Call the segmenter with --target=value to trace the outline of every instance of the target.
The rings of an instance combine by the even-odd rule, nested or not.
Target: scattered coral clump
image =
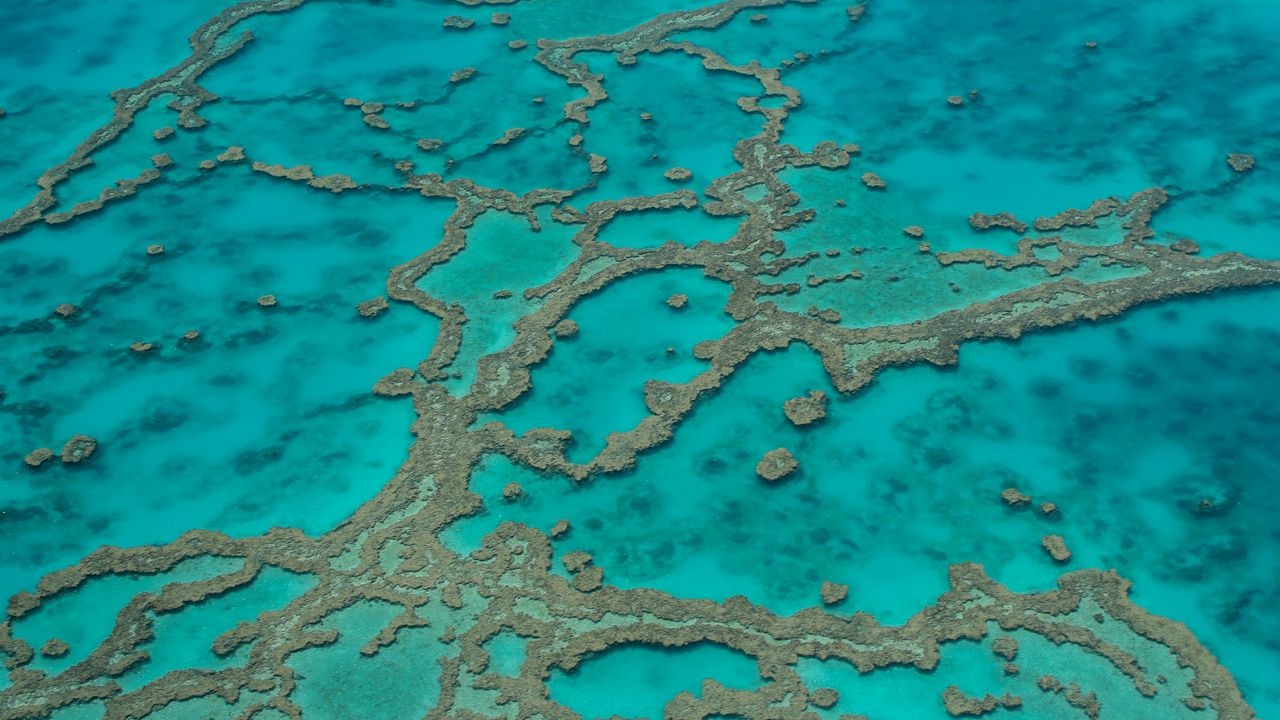
[[[1042,538],[1042,545],[1054,560],[1058,562],[1066,562],[1071,558],[1072,554],[1066,546],[1064,538],[1060,535],[1047,535]]]
[[[772,482],[780,480],[790,475],[797,470],[799,466],[798,462],[787,448],[777,448],[766,453],[756,467],[756,474],[764,480]]]
[[[1015,507],[1024,506],[1030,503],[1032,498],[1025,494],[1015,488],[1007,488],[1001,492],[1002,499],[1008,504]]]
[[[53,450],[46,448],[39,448],[27,454],[24,458],[24,463],[28,466],[33,467],[40,467],[46,462],[54,457]]]
[[[823,604],[828,605],[834,605],[843,601],[848,595],[848,585],[833,583],[829,581],[824,581],[822,585],[820,593]]]
[[[878,174],[871,172],[866,172],[861,177],[862,182],[870,189],[883,189],[887,188],[887,184]]]
[[[384,296],[379,296],[369,300],[363,301],[357,305],[357,310],[360,316],[367,318],[372,318],[376,317],[389,308],[388,299]]]
[[[90,436],[82,434],[77,434],[70,438],[63,447],[60,456],[63,463],[78,463],[86,460],[93,455],[97,448],[98,443],[96,439]]]
[[[783,409],[787,418],[796,426],[806,426],[826,418],[827,396],[825,392],[818,390],[812,390],[805,396],[790,399],[784,402]]]
[[[1250,170],[1254,167],[1256,163],[1255,159],[1252,155],[1243,153],[1230,153],[1227,157],[1227,163],[1235,172],[1242,173]]]

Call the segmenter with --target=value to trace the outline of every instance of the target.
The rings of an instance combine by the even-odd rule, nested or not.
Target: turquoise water
[[[200,73],[202,128],[185,129],[169,105],[197,97],[194,88],[170,84],[62,183],[43,213],[84,213],[0,231],[0,594],[14,598],[0,633],[0,717],[304,718],[515,717],[946,717],[944,691],[1019,697],[1024,718],[1079,718],[1066,696],[1037,686],[1044,674],[1098,695],[1101,719],[1276,716],[1280,711],[1280,549],[1272,484],[1279,462],[1280,302],[1280,260],[1279,8],[1270,1],[943,3],[873,0],[855,24],[846,2],[735,2],[713,6],[667,0],[366,3],[264,0],[210,47],[225,48],[246,29],[253,41]],[[138,87],[193,55],[189,35],[231,3],[204,0],[174,4],[46,2],[0,7],[0,221],[36,197],[37,179],[113,118],[113,90]],[[960,633],[926,610],[956,586],[948,567],[972,561],[1014,594],[1047,592],[1070,570],[1112,569],[1132,583],[1132,602],[1192,634],[1161,640],[1090,600],[1059,618],[1071,639],[988,620]],[[1026,223],[1154,187],[1168,191],[1144,247],[1127,244],[1131,214],[1058,230],[972,229],[970,214],[1008,212]],[[1038,263],[1094,253],[1066,271],[939,262],[937,253],[979,249],[1012,256],[1021,237],[1065,242],[1025,251]],[[906,649],[940,658],[930,672],[901,656],[873,670],[848,659],[876,646],[860,613],[872,615]],[[1181,702],[1218,665],[1240,688],[1202,713]],[[155,168],[159,152],[174,161],[132,196],[83,212],[103,190]],[[350,179],[340,193],[259,171],[274,164]],[[1089,642],[1128,652],[1159,690],[1150,697]],[[801,426],[787,419],[785,401],[825,392],[826,418]],[[1133,308],[1117,294],[1076,317],[1070,304],[1118,288],[1169,296]],[[824,141],[860,146],[843,168],[797,157]],[[799,469],[772,483],[757,476],[757,462],[786,447]],[[94,454],[76,465],[57,456],[78,433],[98,440]],[[871,348],[901,352],[886,368],[853,382]],[[1007,674],[991,643],[1016,637],[1020,674]],[[1043,535],[1063,536],[1073,557],[1056,563],[1040,545]],[[1223,282],[1221,252],[1259,260]],[[823,607],[823,581],[849,586],[846,600]],[[1024,599],[1008,601],[1012,618],[1045,617]],[[1257,158],[1247,173],[1227,166],[1229,151]],[[356,305],[385,296],[388,309],[364,318]],[[1032,496],[1027,508],[1001,501],[1006,487]],[[1189,238],[1200,247],[1192,258],[1165,249]],[[1045,301],[1029,295],[1052,283],[1069,290]],[[41,447],[54,457],[34,469],[23,458]],[[1175,653],[1204,647],[1193,667]],[[608,95],[581,105],[593,82]]]

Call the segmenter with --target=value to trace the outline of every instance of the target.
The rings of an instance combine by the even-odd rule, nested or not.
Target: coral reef
[[[820,421],[826,417],[827,396],[825,392],[818,390],[812,390],[805,396],[790,399],[784,402],[783,409],[787,418],[796,426],[804,426]]]
[[[1252,155],[1244,153],[1230,153],[1227,157],[1227,162],[1231,169],[1238,173],[1243,173],[1253,169],[1256,163],[1255,159]]]
[[[834,308],[790,313],[769,300],[793,284],[770,281],[798,262],[778,256],[778,233],[813,219],[781,177],[791,168],[846,168],[859,147],[826,142],[806,153],[781,142],[783,122],[801,99],[776,68],[734,64],[713,50],[671,37],[727,24],[739,11],[782,5],[781,0],[731,0],[707,8],[666,13],[623,33],[537,42],[537,62],[581,94],[564,106],[564,123],[577,126],[571,145],[597,175],[606,171],[604,158],[582,147],[591,109],[608,97],[602,78],[575,56],[610,52],[625,66],[642,53],[679,52],[701,59],[704,69],[755,79],[780,108],[748,100],[738,106],[762,119],[760,134],[740,140],[733,153],[742,169],[710,181],[702,209],[712,216],[746,216],[737,233],[726,242],[687,247],[672,243],[641,252],[599,241],[600,230],[621,210],[699,206],[702,199],[684,188],[657,196],[598,201],[578,210],[563,205],[574,193],[544,188],[521,194],[403,167],[403,186],[365,185],[387,194],[417,195],[456,202],[439,243],[390,271],[386,296],[440,318],[440,335],[426,360],[383,376],[374,393],[408,398],[416,412],[410,456],[381,490],[340,525],[315,537],[282,527],[247,539],[196,529],[167,544],[132,548],[104,547],[9,599],[7,617],[16,621],[100,576],[163,573],[194,557],[236,558],[243,568],[138,594],[118,613],[113,631],[82,661],[55,675],[32,669],[33,648],[0,625],[0,648],[11,674],[0,703],[13,717],[41,717],[74,704],[102,699],[108,719],[140,717],[194,697],[246,702],[242,717],[271,713],[299,719],[293,654],[336,642],[339,633],[322,625],[337,612],[373,600],[405,610],[363,653],[372,656],[430,609],[465,609],[469,620],[443,631],[439,640],[456,648],[438,666],[440,693],[428,717],[470,717],[466,701],[476,690],[495,691],[518,717],[563,717],[543,682],[554,668],[570,671],[595,652],[631,642],[680,647],[710,641],[752,656],[770,681],[758,691],[730,693],[714,688],[676,702],[719,702],[713,714],[800,720],[840,699],[832,689],[809,690],[793,666],[798,658],[838,658],[865,672],[896,665],[934,671],[946,643],[1018,630],[1084,650],[1108,663],[1142,694],[1175,693],[1190,707],[1211,705],[1226,720],[1254,716],[1231,676],[1181,623],[1148,614],[1128,598],[1129,583],[1114,573],[1084,570],[1062,575],[1057,590],[1013,594],[972,563],[951,566],[948,591],[906,623],[886,627],[867,615],[841,617],[816,607],[782,617],[739,596],[720,602],[606,585],[603,570],[583,551],[562,556],[569,581],[552,571],[551,538],[526,526],[503,522],[485,536],[480,549],[462,557],[439,540],[440,531],[483,507],[470,480],[475,466],[488,454],[502,455],[518,465],[583,481],[632,468],[639,454],[671,440],[679,423],[753,355],[799,343],[814,349],[838,391],[857,392],[889,366],[956,363],[961,344],[1111,317],[1135,306],[1183,295],[1280,283],[1280,264],[1230,253],[1206,258],[1151,242],[1150,217],[1168,197],[1157,189],[1036,220],[1037,231],[1085,227],[1110,214],[1125,219],[1125,238],[1111,245],[1082,246],[1062,240],[1020,242],[1015,255],[973,250],[937,254],[939,265],[973,263],[992,269],[1041,268],[1047,281],[925,318],[881,326],[845,327]],[[652,413],[633,429],[613,433],[595,458],[571,463],[564,455],[567,434],[544,430],[518,435],[483,414],[507,407],[530,391],[530,370],[579,327],[566,317],[579,301],[626,277],[670,267],[697,267],[734,287],[725,311],[737,322],[727,335],[698,344],[692,354],[707,367],[685,383],[647,383],[644,402]],[[473,361],[475,383],[453,395],[438,382],[463,369],[462,334],[484,318],[476,309],[431,296],[417,283],[467,247],[468,230],[482,213],[495,209],[526,217],[537,231],[537,208],[551,205],[582,228],[573,241],[580,252],[553,281],[520,291],[530,305],[507,345]],[[65,223],[135,192],[159,174],[129,180],[78,210],[56,212],[56,186],[129,126],[148,101],[174,94],[187,101],[178,111],[182,128],[202,125],[196,109],[216,98],[195,83],[203,71],[238,51],[250,37],[226,37],[233,25],[258,13],[287,11],[301,2],[252,0],[230,7],[192,35],[192,57],[141,87],[117,91],[115,117],[43,178],[37,199],[0,224],[0,238],[36,222]],[[128,690],[114,679],[146,657],[155,617],[246,586],[268,565],[315,578],[315,587],[284,606],[227,630],[213,644],[217,656],[244,658],[223,669],[183,669]],[[1125,646],[1122,632],[1168,649],[1193,680],[1180,686],[1159,686]],[[518,678],[487,673],[483,645],[505,628],[531,641]],[[252,170],[332,192],[358,187],[346,174],[315,176],[309,164],[289,168],[253,161]],[[1092,284],[1054,275],[1085,259],[1101,259],[1145,270],[1145,274]],[[952,714],[1019,707],[1016,696],[971,698],[950,687],[941,700]],[[825,415],[825,393],[814,391],[783,405],[789,421],[802,426]],[[781,480],[799,468],[787,448],[767,452],[755,469],[765,481]],[[1044,676],[1040,687],[1087,711],[1098,706],[1096,696]],[[1011,214],[972,215],[972,228],[1028,229]],[[90,457],[97,441],[76,435],[61,452],[69,464]],[[1092,633],[1077,616],[1082,608],[1106,618],[1109,633]],[[381,105],[349,98],[371,126],[379,127]],[[501,488],[512,509],[529,503],[519,482]],[[1005,635],[992,642],[997,656],[1013,661],[1018,647]],[[822,604],[844,600],[848,587],[824,581]],[[1070,558],[1060,535],[1041,541],[1056,560]],[[216,157],[221,164],[246,161],[245,148],[233,145]],[[1010,487],[1001,496],[1012,506],[1028,506],[1032,498]],[[388,304],[384,296],[358,305],[360,315],[376,314]],[[756,185],[770,190],[763,200],[747,203],[744,191]],[[469,29],[475,21],[450,15],[445,28]],[[1042,261],[1033,251],[1052,245],[1062,256]],[[514,127],[493,144],[504,145],[525,134]],[[861,179],[871,189],[887,186],[869,171]],[[847,8],[851,23],[863,19],[865,5]],[[559,520],[549,537],[564,537],[570,522]],[[693,173],[676,167],[666,177],[688,181]],[[436,151],[443,142],[424,138],[416,147]],[[274,307],[276,296],[263,295],[257,304]]]
[[[370,318],[376,317],[389,308],[389,304],[385,296],[380,296],[358,303],[357,308],[358,314],[363,317]]]
[[[1072,554],[1068,549],[1062,536],[1054,534],[1044,536],[1041,541],[1044,548],[1056,562],[1062,563],[1070,560]]]
[[[823,604],[828,605],[834,605],[839,603],[846,599],[849,589],[847,585],[824,581],[822,585],[820,594]]]
[[[46,462],[54,457],[53,450],[46,448],[39,448],[27,454],[24,458],[24,463],[33,468],[42,466]]]
[[[969,223],[975,230],[984,230],[996,227],[1010,229],[1018,233],[1025,233],[1028,228],[1027,224],[1019,220],[1009,213],[1005,212],[990,215],[978,212],[972,214],[969,218]]]
[[[41,648],[41,654],[46,657],[53,658],[64,656],[70,649],[68,644],[63,640],[56,638],[50,638]]]
[[[1031,497],[1014,488],[1007,488],[1001,492],[1002,499],[1011,506],[1023,506],[1028,505],[1031,501]]]
[[[576,336],[579,331],[579,326],[576,322],[566,319],[559,322],[555,325],[553,330],[556,336],[560,338],[568,338]]]
[[[77,434],[70,438],[64,445],[60,454],[61,460],[65,463],[73,464],[82,462],[90,458],[96,452],[98,443],[96,439],[90,436],[82,434]]]
[[[798,462],[787,448],[777,448],[766,453],[756,467],[756,472],[759,477],[767,481],[773,482],[785,478],[797,470],[799,466]]]

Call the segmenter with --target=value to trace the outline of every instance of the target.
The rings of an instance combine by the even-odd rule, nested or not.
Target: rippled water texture
[[[0,6],[0,595],[10,599],[0,633],[0,718],[732,718],[923,720],[989,713],[1039,719],[1244,718],[1280,716],[1280,410],[1280,133],[1280,6],[1270,0],[1019,2],[696,0],[287,0],[41,1]]]

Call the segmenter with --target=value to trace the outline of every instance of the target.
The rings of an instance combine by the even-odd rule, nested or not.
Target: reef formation
[[[410,397],[416,414],[409,457],[379,492],[336,529],[314,537],[283,527],[249,539],[196,529],[163,546],[102,548],[9,599],[0,644],[11,683],[0,692],[0,719],[39,718],[75,704],[101,701],[108,719],[138,718],[200,698],[219,697],[229,717],[303,717],[291,655],[336,643],[342,634],[325,620],[362,603],[395,606],[395,618],[359,649],[366,657],[381,653],[405,629],[431,626],[454,651],[438,662],[440,693],[427,718],[574,717],[548,695],[546,678],[610,647],[639,643],[675,647],[709,642],[747,654],[758,664],[762,687],[736,691],[709,680],[698,695],[683,693],[669,700],[666,717],[814,718],[840,701],[835,689],[809,686],[794,667],[801,658],[842,660],[865,674],[897,665],[935,671],[947,643],[994,639],[993,663],[1018,673],[1016,631],[1100,657],[1145,698],[1171,696],[1188,710],[1209,709],[1225,720],[1255,717],[1231,676],[1182,624],[1148,613],[1128,599],[1129,582],[1111,571],[1079,570],[1062,575],[1056,590],[1018,595],[995,582],[975,563],[950,567],[950,590],[898,627],[820,607],[846,604],[847,587],[830,582],[813,590],[815,607],[784,617],[738,596],[719,603],[609,585],[608,569],[583,552],[558,556],[553,540],[571,531],[565,520],[548,529],[501,523],[467,556],[441,543],[441,531],[482,507],[469,479],[481,458],[498,454],[528,468],[586,483],[634,468],[642,454],[672,440],[681,422],[753,355],[799,343],[814,349],[839,392],[857,393],[889,366],[956,364],[961,344],[1113,317],[1135,306],[1187,295],[1280,283],[1280,263],[1229,252],[1200,258],[1197,246],[1159,243],[1150,223],[1170,195],[1156,187],[1027,222],[1005,212],[973,214],[974,230],[1036,231],[1008,254],[987,249],[935,252],[925,243],[911,249],[945,266],[980,265],[993,274],[1028,268],[1042,274],[1033,285],[906,322],[860,326],[832,307],[785,310],[782,300],[823,284],[897,280],[854,270],[797,284],[776,279],[823,256],[816,252],[787,257],[780,234],[815,220],[816,212],[782,178],[795,169],[862,169],[860,192],[893,193],[894,185],[861,161],[857,145],[831,140],[805,151],[782,142],[783,125],[802,99],[773,66],[734,63],[714,49],[672,36],[720,27],[738,15],[786,4],[785,0],[729,0],[704,8],[666,13],[621,33],[536,42],[538,64],[584,94],[563,107],[563,122],[577,128],[569,146],[595,177],[616,170],[587,148],[592,111],[610,98],[603,79],[577,56],[605,52],[625,67],[644,54],[676,53],[696,57],[707,72],[730,74],[759,83],[760,95],[738,99],[739,109],[761,119],[760,133],[737,141],[733,154],[741,169],[708,182],[705,204],[689,189],[572,206],[576,190],[544,188],[522,194],[400,166],[402,185],[373,187],[342,173],[317,175],[310,165],[284,166],[245,139],[199,164],[209,172],[240,162],[273,179],[334,193],[380,190],[455,202],[440,242],[389,271],[385,296],[357,303],[358,315],[370,320],[399,305],[415,307],[441,321],[431,355],[378,381],[374,394]],[[531,370],[580,331],[568,314],[580,301],[625,278],[670,268],[693,268],[732,287],[725,311],[736,323],[726,335],[698,343],[693,355],[708,366],[686,383],[651,380],[643,389],[649,415],[583,463],[568,460],[566,432],[542,427],[518,435],[500,421],[481,421],[484,415],[510,406],[532,389]],[[172,169],[173,158],[158,155],[153,167],[63,211],[58,188],[131,127],[141,109],[167,96],[178,127],[136,128],[160,141],[202,128],[201,107],[218,99],[198,84],[204,71],[235,56],[253,37],[233,29],[254,14],[289,12],[305,0],[248,0],[219,13],[191,35],[191,57],[152,80],[114,93],[115,116],[37,180],[37,197],[0,224],[0,242],[39,223],[83,222],[142,192]],[[468,231],[489,211],[522,215],[535,232],[547,205],[558,222],[575,227],[576,256],[547,284],[520,289],[494,288],[493,300],[530,302],[504,347],[476,358],[462,351],[484,315],[424,291],[419,283],[468,249]],[[221,633],[212,651],[244,662],[222,669],[180,668],[130,690],[119,679],[146,662],[156,620],[250,584],[269,566],[312,577],[315,585],[285,605]],[[119,613],[108,637],[82,660],[54,675],[29,667],[37,654],[62,656],[68,644],[53,636],[37,649],[10,632],[14,623],[100,576],[161,574],[201,557],[234,560],[236,569],[138,594]],[[697,206],[714,216],[742,218],[735,234],[724,242],[634,249],[599,239],[609,222],[629,213]],[[1041,689],[1093,718],[1107,703],[1088,688],[1065,685],[1027,659],[1024,671],[1038,676]],[[932,700],[956,716],[1021,707],[1016,695],[971,697],[954,687]],[[505,631],[528,641],[517,676],[493,673],[486,644]],[[794,425],[807,426],[825,418],[827,396],[817,391],[788,401],[782,411]],[[1144,665],[1153,644],[1190,672],[1188,682],[1167,684]],[[795,457],[781,447],[760,460],[759,476],[776,482],[798,471]],[[77,434],[60,453],[64,463],[88,462],[99,442]],[[1070,232],[1107,220],[1119,231],[1105,242],[1074,241]],[[381,105],[357,101],[368,132],[390,132]],[[1092,263],[1129,271],[1113,279],[1090,281],[1072,273]],[[1070,560],[1066,537],[1046,534],[1042,545],[1059,562]],[[453,32],[473,32],[474,19],[451,14],[440,21]],[[289,301],[266,293],[255,300],[266,312],[284,312]],[[513,127],[492,143],[499,148],[524,141],[525,129]],[[443,385],[463,369],[474,380],[457,395]],[[846,9],[851,30],[874,17],[858,5]],[[56,454],[42,447],[27,455],[34,472]],[[689,169],[672,168],[665,177],[680,184],[694,178]],[[1010,487],[1003,500],[1021,507],[1032,499]],[[531,490],[512,483],[502,495],[514,503]],[[504,26],[520,13],[517,4],[490,21]],[[436,151],[440,140],[409,140],[408,146]],[[451,79],[461,85],[483,69],[465,68]],[[682,292],[667,301],[675,313],[690,301]],[[1242,173],[1254,164],[1232,154],[1231,167]],[[913,241],[926,235],[920,226],[908,226]],[[68,305],[54,311],[69,319],[77,309]],[[139,341],[132,349],[140,356],[153,345]]]

